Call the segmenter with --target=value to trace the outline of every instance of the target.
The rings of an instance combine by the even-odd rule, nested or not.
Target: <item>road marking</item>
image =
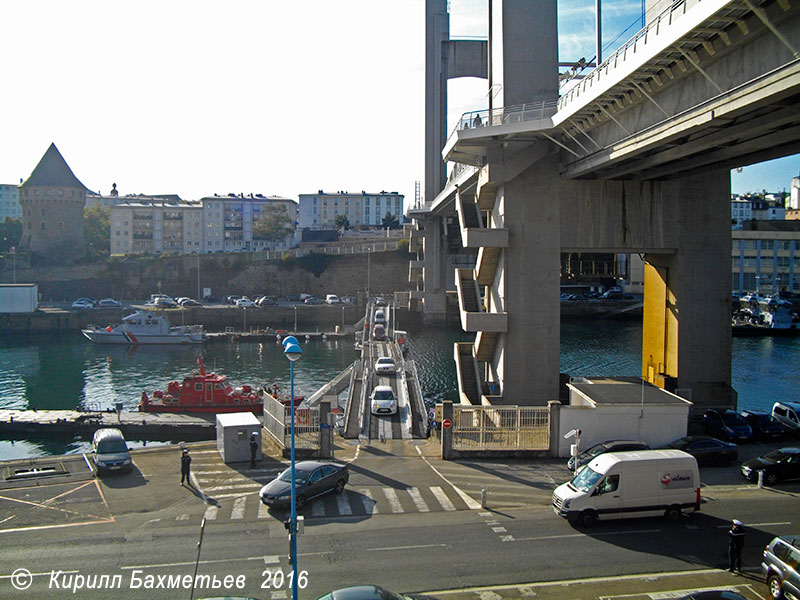
[[[505,527],[499,526],[501,527],[491,527],[492,531],[495,533],[507,533],[507,529]]]
[[[516,541],[531,541],[553,539],[563,539],[581,537],[585,537],[585,534],[580,533],[578,534],[566,534],[547,536],[541,536],[522,538],[516,538]],[[649,530],[612,531],[610,532],[599,532],[592,534],[595,536],[606,536],[631,534],[650,533],[659,533],[661,529],[651,529]]]
[[[232,485],[218,486],[206,488],[204,491],[206,492],[219,491],[231,490],[243,488],[252,489],[259,489],[264,486],[256,483],[244,483],[242,484]]]
[[[259,502],[259,506],[257,518],[261,519],[269,517],[269,506],[264,503],[260,501]]]
[[[373,497],[371,490],[367,489],[360,489],[358,490],[362,495],[360,499],[363,505],[366,513],[371,515],[376,514],[379,512],[376,506],[376,502]]]
[[[185,513],[180,515],[175,518],[176,521],[185,521],[189,519],[189,515]]]
[[[204,518],[207,520],[216,520],[218,512],[218,506],[209,506],[205,512]]]
[[[439,486],[433,486],[429,488],[432,493],[445,511],[454,511],[457,509]]]
[[[389,503],[393,513],[400,513],[404,512],[402,506],[396,493],[394,489],[390,488],[383,488],[384,493]]]
[[[336,495],[337,505],[340,515],[353,515],[352,509],[345,492],[341,494]]]
[[[418,488],[412,486],[408,491],[409,495],[412,499],[419,512],[429,512],[430,509],[424,501],[420,493]]]
[[[232,498],[239,498],[248,496],[253,492],[240,492],[236,493],[217,495],[213,496],[213,500],[218,500]]]
[[[235,500],[233,507],[231,512],[230,519],[243,519],[244,515],[245,506],[247,498],[245,497],[240,497]]]
[[[264,556],[264,563],[267,564],[279,564],[280,560],[279,556],[275,555]]]
[[[114,523],[115,519],[112,516],[111,518],[92,521],[54,525],[25,527],[8,529],[0,529],[0,534],[25,531],[43,530],[60,528],[78,526],[82,525],[101,524]]]
[[[415,446],[415,449],[424,462],[438,475],[453,488],[453,489],[462,499],[470,510],[478,509],[482,508],[479,502],[476,501],[471,497],[465,493],[458,487],[450,481],[432,465],[422,453],[419,446]]]
[[[316,502],[312,504],[312,517],[321,517],[326,515],[325,506],[324,508],[324,503],[320,501],[321,502]]]
[[[447,547],[447,544],[429,544],[425,545],[421,545],[399,546],[386,547],[372,548],[367,548],[366,551],[391,551],[400,550],[419,549],[426,548],[443,547]]]
[[[7,521],[16,517],[16,515],[11,515],[0,521],[0,524],[4,523]]]
[[[760,523],[748,523],[747,525],[751,527],[764,526],[790,525],[793,524],[790,522],[764,522]],[[730,527],[729,523],[724,525],[717,525],[716,528],[728,528]]]

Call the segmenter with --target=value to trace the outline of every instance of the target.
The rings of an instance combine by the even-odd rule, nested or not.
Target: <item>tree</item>
[[[346,215],[340,214],[335,217],[334,222],[335,227],[340,230],[349,229],[350,227],[349,219]]]
[[[397,216],[391,214],[388,210],[386,214],[382,220],[382,228],[396,229],[400,227],[400,224]]]
[[[83,218],[84,239],[86,244],[86,249],[88,254],[95,256],[103,254],[107,255],[110,254],[110,208],[99,204],[84,209]]]
[[[16,247],[21,239],[23,229],[22,220],[10,217],[6,217],[0,224],[0,252],[6,252],[12,247]]]
[[[253,224],[252,235],[254,240],[259,240],[270,241],[273,245],[284,240],[293,233],[294,227],[286,207],[279,203],[269,203],[264,206],[260,216]]]

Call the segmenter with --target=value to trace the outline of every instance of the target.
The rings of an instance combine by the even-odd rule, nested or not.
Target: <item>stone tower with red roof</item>
[[[21,248],[51,259],[58,258],[68,261],[82,256],[86,250],[83,234],[83,212],[86,201],[87,189],[75,176],[54,144],[52,143],[31,174],[19,187],[19,201],[22,208],[23,234],[20,244]]]

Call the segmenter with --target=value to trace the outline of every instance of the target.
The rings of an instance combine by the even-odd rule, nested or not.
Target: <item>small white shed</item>
[[[656,387],[635,377],[573,377],[567,386],[570,391],[570,405],[559,405],[559,423],[558,456],[563,457],[569,456],[570,446],[574,439],[565,439],[563,435],[574,429],[581,429],[580,450],[584,450],[597,443],[609,440],[639,440],[648,443],[652,449],[661,447],[676,439],[687,435],[688,421],[692,403],[677,395]]]
[[[262,458],[261,447],[261,423],[252,412],[242,412],[240,413],[232,413],[216,414],[216,426],[217,446],[224,463],[244,462],[250,460],[250,436],[255,432],[258,444],[256,460]]]

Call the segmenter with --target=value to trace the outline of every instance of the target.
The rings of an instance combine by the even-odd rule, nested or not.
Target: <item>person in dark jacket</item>
[[[190,480],[190,470],[191,458],[189,455],[189,450],[185,448],[182,452],[181,461],[181,480],[180,485],[183,486],[185,481],[191,485]]]
[[[745,533],[742,522],[738,519],[734,519],[731,528],[728,533],[729,537],[729,571],[732,572],[735,570],[741,571],[741,565],[742,563],[741,556],[745,538]]]
[[[252,432],[250,440],[250,467],[254,469],[255,465],[258,447],[258,441],[257,432]]]

